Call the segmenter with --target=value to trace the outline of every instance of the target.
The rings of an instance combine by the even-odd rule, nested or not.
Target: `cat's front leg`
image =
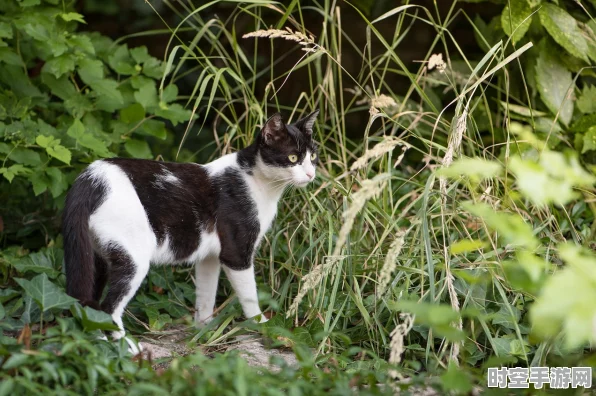
[[[223,267],[225,273],[238,297],[240,303],[243,309],[244,314],[246,318],[253,318],[260,315],[259,322],[262,323],[267,321],[267,319],[262,313],[258,303],[258,299],[257,290],[254,272],[254,266],[251,262],[250,268],[239,270],[233,269],[225,265]]]
[[[211,257],[205,259],[200,262],[196,263],[195,270],[196,299],[195,308],[195,325],[200,328],[207,324],[213,319],[213,315],[221,265],[218,257]]]

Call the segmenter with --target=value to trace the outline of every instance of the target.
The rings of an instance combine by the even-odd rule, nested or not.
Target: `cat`
[[[63,220],[66,285],[67,293],[85,305],[108,312],[119,329],[111,334],[114,340],[126,336],[122,320],[123,311],[138,289],[152,264],[194,264],[196,288],[195,321],[198,326],[204,326],[212,319],[221,266],[237,295],[245,316],[265,320],[258,303],[253,261],[256,250],[276,215],[278,203],[285,189],[290,185],[304,187],[314,180],[318,159],[318,148],[312,137],[318,110],[292,124],[285,124],[280,114],[276,113],[267,120],[252,144],[235,153],[226,155],[205,165],[122,158],[95,160],[77,178],[66,197]],[[106,283],[108,287],[104,300],[100,302]],[[126,338],[133,351],[135,346]]]

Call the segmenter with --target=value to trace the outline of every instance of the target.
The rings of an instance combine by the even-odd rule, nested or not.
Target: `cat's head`
[[[319,112],[316,111],[292,124],[285,124],[281,115],[277,113],[270,117],[262,128],[258,141],[259,153],[256,165],[261,173],[267,177],[272,183],[280,186],[287,185],[294,185],[300,187],[304,187],[315,178],[316,166],[319,160],[317,146],[312,138],[314,122]]]

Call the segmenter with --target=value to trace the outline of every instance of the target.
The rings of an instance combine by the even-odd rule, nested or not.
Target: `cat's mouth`
[[[295,182],[294,184],[296,187],[303,188],[307,186],[312,180],[308,180],[300,182]]]

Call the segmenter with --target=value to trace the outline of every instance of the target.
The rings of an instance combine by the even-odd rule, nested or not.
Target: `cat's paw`
[[[264,315],[266,314],[262,313],[258,315],[257,315],[253,318],[256,322],[261,324],[262,323],[266,323],[269,319]]]
[[[194,318],[195,328],[200,329],[204,328],[205,327],[213,320],[213,316],[204,317],[198,314],[200,313],[196,312]]]
[[[134,356],[135,356],[142,353],[144,349],[141,343],[129,337],[124,337],[124,338],[128,345],[128,352]]]

